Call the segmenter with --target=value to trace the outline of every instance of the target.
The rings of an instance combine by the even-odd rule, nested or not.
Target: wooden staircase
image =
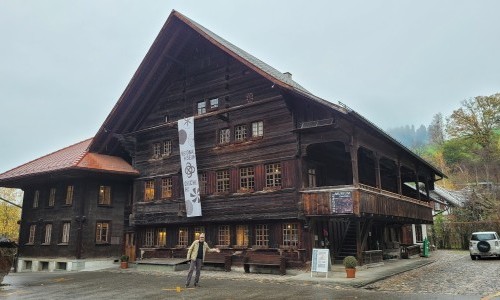
[[[339,249],[336,255],[335,254],[335,259],[334,264],[342,264],[343,260],[346,256],[356,256],[357,252],[356,233],[356,222],[349,222],[346,231]]]

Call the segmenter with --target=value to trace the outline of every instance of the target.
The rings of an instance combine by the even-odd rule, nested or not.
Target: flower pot
[[[128,262],[126,261],[122,261],[120,264],[120,268],[123,269],[127,269],[128,267]]]
[[[347,278],[355,278],[355,274],[356,270],[355,268],[347,268],[345,269],[346,271]]]

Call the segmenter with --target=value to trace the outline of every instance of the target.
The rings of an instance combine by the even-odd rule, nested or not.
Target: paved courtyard
[[[412,294],[421,293],[435,293],[453,295],[480,295],[486,299],[500,299],[500,260],[495,258],[491,258],[473,261],[470,258],[468,251],[456,251],[440,250],[431,252],[432,258],[437,262],[373,283],[363,288],[381,291],[394,291]]]
[[[155,299],[332,299],[436,299],[500,299],[500,259],[490,259],[472,261],[466,251],[440,251],[431,252],[431,258],[413,258],[409,260],[389,261],[380,267],[359,270],[360,276],[377,279],[384,278],[358,288],[346,279],[337,265],[332,278],[316,277],[311,278],[308,272],[302,271],[291,272],[284,276],[260,274],[247,274],[238,269],[231,272],[213,271],[203,271],[200,283],[203,287],[185,289],[183,285],[187,271],[173,272],[139,271],[134,268],[123,270],[116,268],[97,271],[79,272],[46,272],[9,274],[0,289],[0,298],[13,299]],[[410,263],[415,266],[417,261],[428,260],[426,265],[386,278],[385,275],[394,273],[379,271],[385,269],[399,270],[401,266]]]

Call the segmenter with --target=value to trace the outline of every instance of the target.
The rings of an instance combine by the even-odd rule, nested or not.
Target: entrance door
[[[125,254],[129,256],[129,260],[131,261],[135,261],[136,259],[136,254],[135,237],[135,233],[131,232],[125,234]]]

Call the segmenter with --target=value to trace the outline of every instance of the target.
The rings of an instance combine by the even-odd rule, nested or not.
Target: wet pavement
[[[0,298],[13,299],[151,299],[371,299],[375,298],[392,299],[500,299],[500,260],[486,260],[472,261],[466,251],[434,251],[429,258],[414,257],[409,259],[384,261],[384,265],[371,268],[360,268],[356,273],[356,278],[348,279],[342,266],[335,265],[329,273],[314,273],[298,270],[287,270],[287,275],[280,275],[244,273],[242,269],[235,268],[230,272],[202,270],[200,288],[183,288],[187,271],[170,272],[140,271],[133,267],[123,270],[116,268],[87,272],[60,272],[16,273],[7,275],[0,290]]]

